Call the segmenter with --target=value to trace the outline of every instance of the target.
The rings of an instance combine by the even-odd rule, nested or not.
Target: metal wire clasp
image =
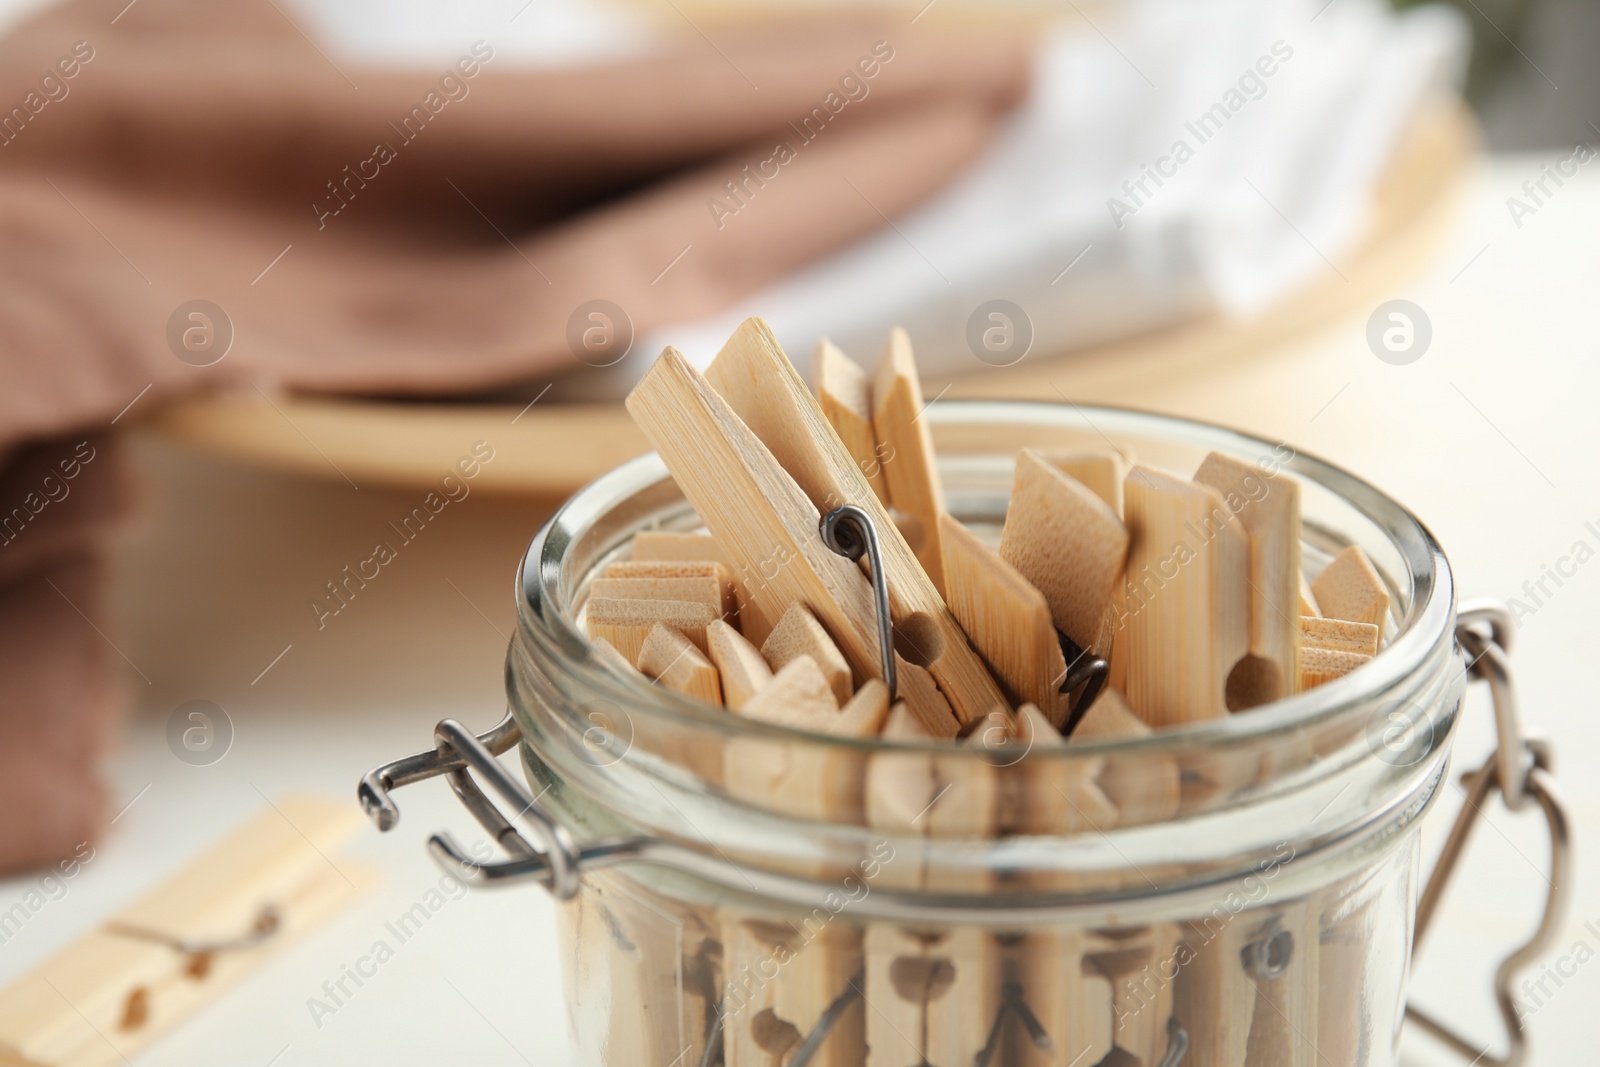
[[[104,926],[107,933],[165,945],[186,958],[185,973],[197,980],[205,978],[209,973],[214,958],[217,954],[244,951],[252,949],[278,935],[282,928],[282,919],[277,908],[270,904],[261,907],[247,931],[238,936],[210,939],[195,939],[178,937],[156,930],[114,921]]]
[[[1418,903],[1413,949],[1414,960],[1490,792],[1498,791],[1511,811],[1523,810],[1528,799],[1535,801],[1545,816],[1551,838],[1551,859],[1544,913],[1534,935],[1500,962],[1493,977],[1493,991],[1508,1034],[1508,1050],[1502,1058],[1490,1055],[1488,1048],[1462,1037],[1444,1023],[1414,1005],[1407,1005],[1406,1017],[1462,1056],[1487,1067],[1518,1067],[1526,1062],[1528,1039],[1511,992],[1516,976],[1549,947],[1569,909],[1571,848],[1567,814],[1554,788],[1552,752],[1548,743],[1524,737],[1508,657],[1514,629],[1512,616],[1504,605],[1493,601],[1464,604],[1458,615],[1456,638],[1468,658],[1468,677],[1489,682],[1497,730],[1497,748],[1483,766],[1462,776],[1465,800]]]
[[[435,728],[436,748],[376,768],[361,779],[357,795],[364,809],[381,831],[388,831],[398,823],[399,812],[390,795],[391,789],[446,774],[458,799],[512,859],[493,863],[481,863],[464,852],[447,832],[430,836],[427,850],[437,863],[471,885],[490,885],[532,878],[542,883],[558,900],[566,900],[577,894],[579,867],[584,855],[575,846],[567,830],[494,758],[520,741],[520,729],[509,711],[497,726],[477,737],[454,719],[441,720]],[[514,809],[517,825],[507,819],[472,777],[469,768],[484,777],[496,793]]]
[[[897,698],[897,676],[895,660],[894,635],[887,578],[883,568],[878,533],[870,516],[860,506],[842,505],[829,511],[820,521],[819,534],[825,546],[835,553],[858,563],[864,555],[869,559],[871,583],[874,593],[881,670],[891,706]]]

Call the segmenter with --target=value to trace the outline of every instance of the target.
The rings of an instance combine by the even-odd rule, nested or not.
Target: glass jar
[[[468,871],[477,882],[537,877],[561,899],[561,961],[572,1033],[584,1067],[985,1067],[1291,1067],[1393,1065],[1417,914],[1419,821],[1439,793],[1465,686],[1450,570],[1438,543],[1407,510],[1356,477],[1286,446],[1187,421],[1124,410],[1037,403],[944,402],[928,408],[951,514],[981,533],[999,533],[1018,447],[1121,448],[1146,464],[1186,474],[1214,449],[1300,481],[1307,574],[1351,543],[1361,546],[1389,586],[1392,612],[1382,653],[1347,676],[1265,707],[1136,739],[908,745],[804,733],[739,717],[607,669],[580,625],[589,582],[644,529],[697,529],[699,522],[656,455],[638,458],[582,489],[538,533],[520,569],[518,630],[506,661],[510,716],[477,743],[458,723],[441,723],[438,749],[369,774],[362,797],[382,826],[396,816],[385,789],[447,770],[458,795],[513,854],[510,862]],[[470,767],[514,808],[531,846],[476,786]],[[518,740],[529,792],[491,758]],[[468,863],[446,836],[431,845],[444,862]]]

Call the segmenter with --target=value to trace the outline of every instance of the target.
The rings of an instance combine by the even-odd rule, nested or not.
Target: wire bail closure
[[[1548,742],[1524,736],[1509,660],[1515,621],[1504,604],[1497,601],[1475,601],[1461,605],[1456,626],[1457,643],[1468,657],[1468,677],[1489,682],[1497,733],[1496,749],[1481,767],[1462,776],[1464,801],[1418,903],[1412,953],[1414,961],[1490,792],[1498,792],[1511,812],[1524,810],[1531,798],[1544,814],[1550,835],[1551,859],[1543,917],[1531,938],[1502,959],[1494,972],[1492,987],[1507,1032],[1508,1050],[1499,1058],[1414,1004],[1407,1004],[1406,1017],[1462,1057],[1485,1067],[1520,1067],[1527,1062],[1528,1038],[1511,991],[1516,977],[1551,945],[1570,907],[1571,840],[1567,814],[1553,783],[1553,751]]]

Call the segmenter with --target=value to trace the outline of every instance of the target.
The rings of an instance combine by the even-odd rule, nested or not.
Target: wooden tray
[[[422,488],[435,485],[479,439],[493,443],[497,457],[475,478],[474,489],[537,497],[563,498],[599,474],[649,449],[620,404],[521,405],[384,402],[321,397],[280,398],[275,405],[247,396],[193,400],[168,407],[146,423],[166,439],[243,461],[356,484]],[[1180,409],[1188,382],[1272,353],[1346,316],[1388,298],[1396,284],[1418,272],[1433,256],[1452,213],[1454,194],[1477,150],[1477,123],[1464,106],[1454,105],[1421,115],[1376,191],[1372,232],[1363,246],[1343,259],[1340,276],[1320,278],[1253,320],[1211,317],[1106,345],[1052,356],[1033,355],[1011,367],[927,383],[929,396],[952,384],[946,395],[1055,399],[1061,394],[1084,402],[1127,403],[1164,410]]]

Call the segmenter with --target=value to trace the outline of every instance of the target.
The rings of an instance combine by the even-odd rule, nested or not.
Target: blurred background
[[[1472,25],[1473,50],[1466,95],[1483,123],[1489,149],[1504,152],[1563,146],[1569,141],[1592,137],[1590,104],[1597,96],[1594,68],[1581,60],[1582,49],[1595,38],[1597,14],[1593,5],[1555,0],[1551,2],[1465,3],[1456,6]]]
[[[1334,460],[1412,507],[1446,545],[1464,595],[1521,598],[1517,660],[1526,716],[1552,739],[1580,833],[1597,823],[1596,567],[1539,590],[1552,563],[1600,540],[1600,482],[1594,467],[1600,212],[1600,6],[1578,0],[1101,2],[923,3],[891,8],[649,0],[475,0],[447,6],[338,0],[207,5],[148,0],[0,6],[0,526],[21,507],[0,548],[0,653],[6,733],[0,984],[71,944],[230,830],[295,791],[350,801],[361,772],[427,745],[443,715],[483,730],[500,718],[514,567],[542,520],[578,486],[645,448],[618,401],[666,343],[704,365],[740,318],[763,314],[800,366],[824,334],[867,363],[896,323],[912,332],[930,399],[1001,396],[1145,407],[1234,425]],[[438,879],[421,846],[437,827],[487,846],[444,789],[416,789],[394,834],[357,827],[337,863],[378,877],[356,906],[133,1059],[142,1064],[397,1062],[568,1063],[550,902],[532,889],[457,898],[331,1018],[308,1004]],[[1540,824],[1492,810],[1415,978],[1416,996],[1494,1041],[1488,971],[1532,927],[1546,859]],[[1600,965],[1547,977],[1532,1027],[1538,1064],[1587,1064]],[[427,528],[348,601],[329,592],[463,458],[493,454]],[[1580,888],[1561,952],[1587,960],[1600,946],[1594,859],[1580,845]],[[1475,692],[1457,765],[1482,758],[1492,735]],[[95,855],[57,894],[39,879],[84,841]],[[1406,1064],[1457,1063],[1423,1038],[1406,1036]],[[214,735],[199,757],[182,739],[197,707]]]

